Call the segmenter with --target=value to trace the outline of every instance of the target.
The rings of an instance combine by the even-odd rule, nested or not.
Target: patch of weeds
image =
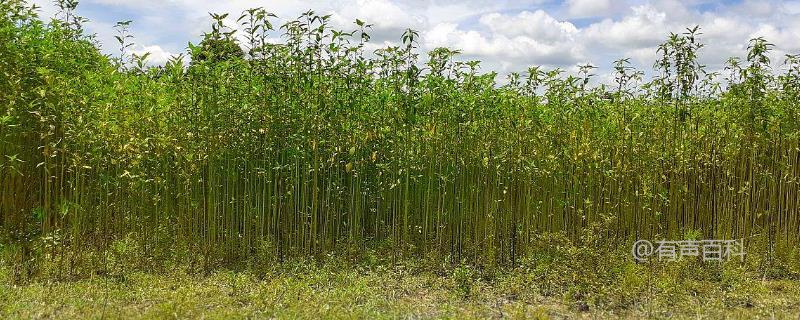
[[[476,273],[474,269],[467,264],[461,263],[453,269],[451,277],[454,283],[457,293],[463,298],[468,298],[472,293],[473,287],[475,283],[476,279]]]

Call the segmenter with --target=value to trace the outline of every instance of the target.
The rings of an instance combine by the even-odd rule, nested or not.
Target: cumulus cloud
[[[579,30],[571,22],[561,21],[554,18],[542,10],[537,10],[534,12],[524,11],[514,16],[511,16],[498,13],[487,14],[480,17],[479,21],[491,31],[497,34],[508,36],[529,36],[541,40],[551,42],[555,42],[567,40],[572,40]]]
[[[165,50],[157,45],[146,46],[138,45],[131,48],[131,53],[135,54],[138,56],[145,56],[143,55],[148,54],[146,62],[150,65],[163,65],[171,59],[175,54]]]
[[[566,3],[568,12],[570,16],[579,18],[584,17],[595,17],[605,15],[611,13],[615,6],[615,3],[610,0],[567,0]]]
[[[425,43],[428,48],[443,47],[448,47],[461,50],[464,54],[482,57],[497,57],[502,59],[521,60],[537,60],[541,63],[558,65],[567,64],[577,61],[577,55],[570,46],[566,46],[559,43],[550,43],[539,41],[532,37],[522,36],[508,36],[500,34],[496,34],[488,37],[474,30],[461,30],[455,24],[443,23],[434,27],[429,31],[425,33]]]
[[[336,12],[335,15],[340,16],[346,16],[349,18],[346,22],[353,22],[356,18],[364,20],[373,24],[374,28],[381,29],[400,29],[422,24],[423,20],[420,15],[413,14],[409,11],[390,1],[386,0],[355,0],[355,6],[357,9],[352,11],[342,10],[342,13]]]
[[[371,49],[398,43],[404,28],[413,28],[421,32],[421,51],[443,46],[462,50],[464,59],[483,60],[485,71],[494,70],[504,72],[525,70],[529,65],[542,65],[572,69],[576,63],[592,62],[600,66],[602,72],[610,72],[610,62],[628,56],[641,69],[649,69],[656,55],[655,48],[672,32],[679,33],[695,25],[701,25],[701,41],[706,44],[701,53],[701,62],[718,69],[728,56],[745,54],[748,40],[753,37],[763,36],[776,45],[773,61],[781,61],[780,54],[800,51],[800,1],[746,0],[735,2],[704,0],[632,0],[622,1],[600,0],[441,0],[345,0],[334,2],[319,0],[298,1],[290,0],[232,0],[228,1],[206,0],[84,0],[78,12],[91,20],[86,29],[98,34],[100,41],[113,40],[103,48],[111,53],[115,47],[111,25],[118,20],[135,20],[131,30],[136,39],[137,50],[150,51],[153,64],[163,63],[174,52],[182,52],[188,41],[196,42],[210,24],[209,12],[231,12],[230,23],[245,9],[260,6],[280,16],[274,23],[279,25],[310,9],[320,14],[331,14],[332,28],[354,30],[353,21],[357,18],[373,24]],[[50,0],[32,0],[45,7],[45,16],[54,14]]]
[[[786,13],[791,15],[795,15],[800,14],[800,1],[788,1],[783,4],[783,5],[781,9]]]
[[[524,11],[516,15],[506,15],[498,13],[483,14],[478,20],[486,31],[482,32],[474,29],[465,29],[454,23],[441,23],[434,26],[424,34],[423,38],[427,48],[444,47],[459,49],[465,54],[486,61],[498,63],[502,66],[515,66],[524,68],[530,65],[542,65],[561,66],[574,64],[584,59],[583,49],[580,43],[575,41],[579,30],[571,23],[557,20],[543,11],[538,10],[534,12]]]
[[[594,43],[600,45],[613,49],[626,48],[639,48],[653,46],[664,40],[669,33],[668,22],[666,13],[657,10],[653,7],[648,5],[643,5],[632,8],[632,13],[619,20],[609,19],[605,19],[589,26],[583,30],[585,39]]]

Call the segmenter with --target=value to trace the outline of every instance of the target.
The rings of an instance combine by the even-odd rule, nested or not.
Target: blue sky
[[[513,71],[521,71],[532,65],[575,70],[577,64],[590,63],[601,67],[598,72],[600,78],[609,77],[610,61],[625,57],[642,69],[649,70],[655,58],[656,47],[671,32],[682,32],[687,27],[701,25],[701,41],[707,45],[701,52],[701,61],[713,70],[720,69],[727,57],[744,55],[748,39],[762,35],[775,45],[774,61],[782,61],[783,54],[800,52],[800,1],[774,1],[634,0],[624,1],[602,0],[499,0],[433,1],[411,0],[361,0],[315,1],[273,0],[266,1],[232,0],[82,0],[77,13],[91,20],[84,26],[89,32],[97,34],[105,52],[115,55],[117,47],[112,26],[118,21],[133,20],[131,30],[135,38],[134,52],[151,52],[151,64],[164,63],[170,56],[184,51],[189,41],[198,42],[211,23],[207,12],[232,13],[229,23],[234,24],[234,17],[247,8],[262,7],[278,15],[277,25],[310,9],[322,14],[332,14],[333,26],[347,30],[355,29],[352,23],[357,17],[374,25],[371,50],[397,43],[403,30],[408,27],[420,30],[422,51],[441,46],[462,49],[464,60],[481,60],[483,71],[495,70],[503,74]],[[34,0],[42,9],[42,16],[52,16],[55,10],[50,0]]]

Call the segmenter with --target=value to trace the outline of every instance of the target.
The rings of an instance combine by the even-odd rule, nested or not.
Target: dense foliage
[[[478,73],[479,62],[459,62],[458,51],[442,48],[431,51],[423,64],[417,54],[418,33],[408,29],[400,46],[364,52],[370,26],[358,20],[352,33],[331,30],[327,17],[309,12],[273,31],[273,15],[261,9],[247,10],[239,20],[245,40],[240,51],[230,47],[236,37],[220,15],[200,46],[190,46],[191,65],[178,56],[164,66],[146,67],[145,56],[130,55],[127,22],[119,24],[121,53],[114,58],[101,54],[93,38],[84,35],[72,4],[63,5],[60,19],[45,24],[20,0],[0,2],[0,244],[22,277],[35,272],[39,260],[70,266],[107,260],[105,252],[135,246],[146,263],[163,259],[188,259],[207,267],[253,259],[266,264],[294,255],[320,255],[340,249],[383,244],[402,254],[432,254],[482,265],[511,264],[530,253],[537,234],[557,231],[574,238],[601,224],[599,239],[623,245],[633,239],[762,238],[763,253],[797,244],[799,233],[800,123],[800,58],[789,55],[782,70],[771,70],[768,42],[752,39],[747,58],[730,60],[725,75],[707,74],[698,63],[697,29],[674,35],[660,47],[654,79],[647,81],[623,59],[615,63],[616,86],[589,86],[592,66],[584,66],[576,77],[535,67],[498,85],[495,73]],[[284,43],[276,44],[267,41],[271,32],[282,32]]]

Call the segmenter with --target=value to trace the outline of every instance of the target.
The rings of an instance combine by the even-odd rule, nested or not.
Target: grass
[[[441,261],[435,257],[395,259],[387,252],[354,250],[312,259],[299,257],[280,264],[252,265],[233,269],[221,268],[206,272],[188,264],[174,264],[156,268],[150,267],[103,270],[81,277],[41,277],[20,285],[11,284],[12,270],[0,268],[0,318],[119,318],[164,319],[223,318],[339,319],[362,318],[391,319],[402,318],[425,319],[438,318],[461,319],[508,318],[512,319],[617,318],[689,319],[706,318],[748,319],[759,318],[791,318],[800,313],[800,275],[794,264],[784,264],[777,261],[792,261],[788,257],[770,262],[752,251],[744,260],[719,263],[688,259],[672,262],[634,263],[627,248],[590,249],[561,235],[553,235],[540,239],[538,252],[510,268],[477,267],[469,264]],[[118,260],[136,252],[119,253]]]
[[[800,282],[784,280],[761,280],[744,277],[720,278],[675,279],[669,269],[651,273],[632,264],[638,270],[624,281],[597,289],[590,301],[568,294],[549,294],[529,281],[537,274],[519,269],[489,276],[477,274],[468,282],[471,288],[466,295],[457,272],[447,274],[421,269],[413,265],[388,265],[369,269],[333,262],[318,264],[298,264],[263,274],[219,270],[205,276],[174,272],[159,274],[132,272],[122,279],[115,277],[97,277],[75,281],[34,283],[23,286],[4,285],[0,293],[0,318],[153,319],[193,318],[226,319],[232,318],[331,319],[371,318],[378,319],[413,318],[508,318],[512,319],[613,318],[666,318],[686,319],[709,318],[746,319],[761,318],[791,318],[800,312]],[[570,281],[583,281],[573,275],[558,275],[559,286],[570,288]]]
[[[102,254],[118,241],[129,238],[148,253],[195,252],[209,269],[243,260],[263,249],[278,260],[297,255],[322,255],[352,244],[394,243],[398,251],[456,257],[477,265],[513,265],[532,252],[531,242],[539,232],[563,232],[572,239],[596,223],[612,222],[604,236],[623,245],[641,238],[677,239],[690,232],[704,238],[743,239],[749,247],[753,236],[766,236],[763,251],[791,250],[799,238],[800,116],[795,104],[800,93],[800,59],[789,55],[780,71],[771,69],[769,42],[753,38],[746,60],[731,60],[727,75],[708,74],[697,61],[701,46],[696,29],[671,36],[660,48],[655,78],[647,80],[623,58],[614,64],[615,85],[592,83],[592,66],[582,66],[579,76],[535,67],[501,85],[495,73],[479,73],[479,61],[458,61],[458,50],[437,48],[421,59],[415,30],[406,31],[400,44],[366,54],[369,26],[358,20],[352,33],[332,29],[327,18],[310,11],[278,28],[269,23],[274,17],[260,8],[242,15],[250,43],[236,43],[235,29],[224,25],[227,15],[211,14],[215,21],[202,43],[188,47],[189,65],[179,56],[163,66],[147,67],[144,57],[126,53],[133,40],[127,20],[118,24],[121,55],[106,57],[81,29],[73,1],[63,7],[65,19],[44,23],[19,0],[0,6],[0,51],[3,55],[0,95],[7,104],[0,104],[0,176],[2,184],[0,239],[7,241],[24,278],[40,260],[55,259],[72,266]],[[258,39],[281,34],[284,43],[272,44]]]

